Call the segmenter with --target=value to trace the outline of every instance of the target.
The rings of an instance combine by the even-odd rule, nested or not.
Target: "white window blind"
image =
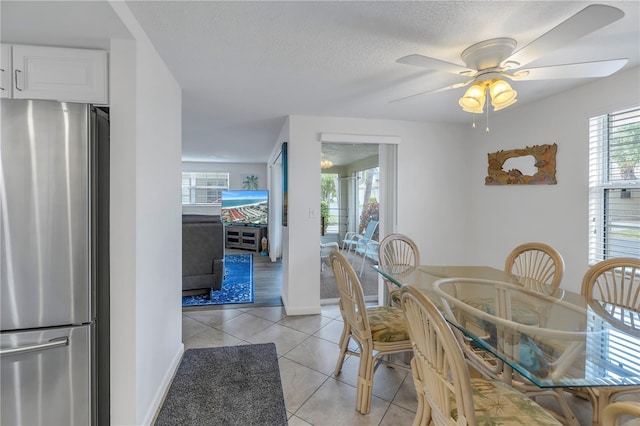
[[[591,118],[589,122],[589,217],[590,221],[589,236],[589,263],[592,264],[605,259],[621,257],[631,257],[640,258],[640,107]]]
[[[624,333],[619,332],[618,327],[631,329],[637,332],[637,325],[640,320],[640,313],[629,310],[623,310],[614,305],[602,304],[606,313],[595,313],[589,306],[587,312],[587,328],[590,333],[587,339],[585,371],[587,376],[601,378],[604,385],[608,379],[620,379],[631,375],[636,376],[640,375],[640,345],[629,340]],[[605,317],[609,317],[609,322],[605,321]]]
[[[221,199],[222,191],[229,188],[229,173],[213,173],[191,172],[182,172],[182,204],[207,204],[220,205]]]

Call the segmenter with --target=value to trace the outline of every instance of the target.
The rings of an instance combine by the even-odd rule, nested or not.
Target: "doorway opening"
[[[358,274],[363,287],[366,301],[377,301],[379,288],[377,274],[370,266],[377,263],[372,257],[364,256],[343,246],[344,237],[356,234],[362,235],[370,221],[379,221],[380,201],[380,189],[379,144],[370,144],[322,143],[322,157],[330,161],[333,165],[321,170],[321,244],[337,243]],[[338,293],[333,272],[328,263],[328,258],[324,257],[321,261],[321,304],[337,303]],[[379,232],[377,228],[371,239],[378,241]]]

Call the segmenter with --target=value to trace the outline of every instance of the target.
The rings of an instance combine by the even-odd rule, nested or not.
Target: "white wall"
[[[268,184],[267,165],[260,163],[231,163],[209,162],[182,162],[182,171],[187,172],[212,172],[229,173],[229,189],[242,189],[242,175],[254,175],[258,177],[258,189],[264,190],[268,189]],[[199,214],[220,215],[220,206],[192,205],[182,205],[182,213],[187,214]]]
[[[111,421],[117,425],[142,425],[151,423],[183,351],[181,331],[181,226],[180,192],[181,172],[181,89],[155,50],[130,14],[124,3],[114,2],[113,7],[136,38],[135,42],[128,40],[113,40],[110,58],[111,137],[111,348]]]
[[[136,152],[135,148],[136,132],[135,85],[136,53],[135,42],[128,40],[112,40],[110,55],[110,158],[110,279],[111,333],[110,339],[111,409],[112,424],[124,424],[135,421],[136,403],[134,382],[136,369],[135,347],[136,331],[135,323],[136,307],[136,199],[137,185],[131,184],[136,181]]]
[[[320,279],[318,272],[320,267],[318,252],[320,239],[318,217],[309,217],[309,209],[318,210],[320,195],[320,174],[319,162],[321,146],[319,139],[320,133],[400,136],[401,142],[398,146],[398,232],[406,233],[415,238],[425,262],[454,264],[468,261],[466,240],[468,233],[469,198],[465,196],[468,177],[456,167],[466,159],[464,131],[460,126],[384,120],[300,116],[290,116],[289,128],[289,224],[285,232],[283,260],[283,299],[288,315],[318,312]]]
[[[565,273],[561,284],[563,288],[579,292],[582,277],[588,266],[588,119],[593,116],[640,105],[640,69],[636,68],[582,86],[536,103],[514,107],[490,114],[491,126],[490,134],[485,134],[483,127],[468,131],[465,144],[470,151],[469,162],[465,168],[468,178],[466,191],[472,202],[472,212],[469,216],[472,232],[469,242],[473,247],[472,261],[477,264],[485,264],[504,268],[504,260],[513,247],[524,242],[535,241],[548,243],[561,253],[565,261]],[[557,162],[557,185],[532,185],[484,186],[484,178],[487,174],[487,153],[535,145],[558,143]]]

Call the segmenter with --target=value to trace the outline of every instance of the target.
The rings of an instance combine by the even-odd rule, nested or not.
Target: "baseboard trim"
[[[321,313],[321,309],[320,305],[312,306],[307,306],[297,307],[293,308],[286,305],[285,302],[284,306],[287,316],[306,315],[312,315]]]
[[[326,299],[321,299],[320,304],[321,306],[328,305],[333,305],[338,304],[340,299],[338,298],[328,298]],[[372,295],[370,296],[365,296],[365,302],[370,303],[378,303],[378,296],[376,295]]]
[[[160,410],[175,375],[182,359],[184,352],[184,344],[180,343],[178,350],[164,376],[160,386],[150,405],[143,424],[148,425],[153,425]]]

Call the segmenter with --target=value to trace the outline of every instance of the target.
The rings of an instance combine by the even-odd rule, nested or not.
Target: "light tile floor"
[[[183,341],[186,348],[213,347],[257,343],[274,342],[279,356],[279,363],[285,403],[290,425],[331,425],[411,425],[417,408],[416,394],[410,371],[400,368],[390,368],[383,365],[375,372],[371,413],[367,415],[361,415],[355,410],[356,382],[358,362],[357,357],[348,356],[338,378],[333,375],[338,354],[338,342],[342,329],[342,320],[337,305],[324,305],[320,315],[287,317],[283,307],[261,307],[253,308],[184,310],[183,315]]]
[[[338,342],[342,329],[342,320],[337,305],[324,305],[320,315],[299,316],[287,317],[282,306],[270,307],[184,310],[182,330],[185,348],[215,347],[257,343],[274,342],[279,356],[279,364],[285,402],[290,425],[325,425],[329,426],[346,425],[411,425],[417,408],[416,394],[410,371],[400,368],[389,368],[383,365],[375,372],[371,413],[362,416],[355,410],[356,382],[358,362],[357,357],[347,356],[341,374],[336,378],[333,374],[338,354]],[[570,404],[576,413],[580,425],[591,425],[590,403],[571,396]],[[557,406],[554,401],[538,399],[542,404],[551,407]]]

